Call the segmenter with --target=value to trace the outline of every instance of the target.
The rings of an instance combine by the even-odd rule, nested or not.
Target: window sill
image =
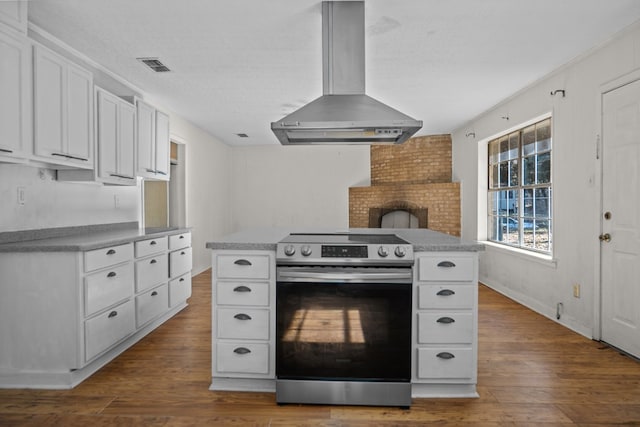
[[[482,241],[487,250],[510,255],[529,261],[532,261],[550,268],[557,268],[557,260],[551,256],[504,245],[489,241]]]

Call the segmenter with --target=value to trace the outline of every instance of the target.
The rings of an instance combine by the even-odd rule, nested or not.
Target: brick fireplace
[[[407,211],[418,219],[419,227],[431,229],[460,237],[461,220],[460,215],[460,184],[451,181],[452,170],[451,155],[451,135],[436,135],[412,138],[400,145],[372,145],[370,154],[371,170],[371,187],[350,187],[349,192],[349,226],[354,228],[363,227],[379,227],[381,215],[396,210]]]

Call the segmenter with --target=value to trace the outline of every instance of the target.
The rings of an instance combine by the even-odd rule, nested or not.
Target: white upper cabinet
[[[0,22],[7,25],[13,29],[17,30],[24,34],[27,34],[27,0],[21,0],[17,1],[11,0],[2,0],[0,3]]]
[[[138,147],[137,166],[136,170],[138,176],[150,179],[161,180],[169,180],[169,150],[170,146],[169,133],[169,116],[157,110],[152,106],[138,99],[136,100],[137,110],[137,127]]]
[[[55,53],[39,45],[34,45],[34,154],[41,160],[53,164],[93,170],[93,78],[92,74]]]
[[[97,100],[97,134],[98,156],[98,180],[109,184],[136,185],[135,165],[136,151],[136,110],[135,106],[116,96],[100,88],[96,88]]]
[[[0,57],[2,61],[0,68],[0,115],[0,162],[21,162],[31,155],[32,149],[31,126],[31,111],[30,56],[30,44],[27,39],[19,35],[14,36],[0,32]]]

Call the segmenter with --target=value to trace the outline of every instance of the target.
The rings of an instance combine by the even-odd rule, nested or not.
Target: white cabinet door
[[[55,156],[62,156],[64,151],[64,109],[65,67],[58,56],[43,48],[35,45],[34,50],[34,128],[35,155],[51,158]]]
[[[30,45],[26,39],[10,36],[0,32],[0,57],[2,61],[0,68],[0,121],[0,161],[10,161],[14,158],[21,159],[27,157],[31,149],[30,128],[31,124],[30,115],[30,86],[29,77],[30,73],[29,64]]]
[[[117,175],[117,131],[118,109],[118,101],[116,97],[106,92],[98,90],[97,93],[98,105],[97,124],[98,152],[99,177],[108,181],[113,176]]]
[[[136,166],[135,162],[136,154],[136,110],[134,106],[121,100],[119,108],[119,124],[118,128],[119,132],[118,143],[118,175],[130,178],[135,180],[136,173]]]
[[[170,172],[170,145],[169,122],[169,116],[159,111],[156,111],[156,139],[155,162],[155,170],[159,179],[169,180]]]
[[[93,79],[91,74],[87,71],[74,66],[69,66],[67,76],[67,108],[68,118],[67,123],[68,127],[67,134],[67,153],[72,156],[78,158],[92,160],[92,130]]]
[[[136,128],[135,124],[136,116],[136,110],[133,105],[110,93],[96,88],[98,109],[97,119],[98,127],[97,133],[98,141],[98,176],[100,180],[106,183],[126,185],[136,185],[135,172]]]
[[[93,79],[92,74],[44,47],[36,45],[34,51],[34,153],[45,161],[54,164],[77,167],[83,169],[93,169],[92,147],[93,143],[92,121],[93,117]]]
[[[153,178],[155,166],[155,129],[156,125],[155,116],[156,111],[155,108],[139,100],[137,102],[137,134],[138,138],[137,171],[137,176]]]

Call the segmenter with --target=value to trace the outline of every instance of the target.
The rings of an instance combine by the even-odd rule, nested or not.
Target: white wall
[[[605,45],[579,58],[478,117],[453,133],[453,178],[462,182],[462,237],[468,239],[485,239],[486,233],[486,140],[547,112],[553,113],[553,141],[552,168],[554,211],[553,260],[549,261],[490,246],[481,255],[479,280],[555,320],[557,302],[564,304],[564,313],[560,322],[587,336],[592,337],[595,317],[594,296],[598,288],[597,269],[599,253],[600,207],[599,162],[596,158],[596,140],[599,129],[600,86],[640,67],[640,24],[635,24]],[[572,286],[575,282],[582,286],[581,298],[572,297]],[[551,96],[550,92],[558,89],[566,89],[566,98],[559,95]],[[465,136],[471,132],[475,132],[475,138]]]
[[[0,232],[17,231],[39,228],[50,228],[138,221],[140,205],[140,187],[103,186],[98,184],[61,182],[54,180],[55,174],[54,170],[21,165],[0,164]],[[17,187],[25,188],[25,205],[17,204]],[[118,197],[119,208],[115,208],[114,196]]]
[[[197,274],[211,266],[211,251],[205,247],[206,243],[231,232],[231,203],[230,205],[232,151],[231,147],[225,145],[210,135],[174,113],[167,111],[170,116],[170,131],[172,136],[176,136],[185,143],[185,160],[186,174],[185,178],[186,196],[186,226],[193,227],[192,234],[193,260],[193,275]]]
[[[369,156],[369,146],[289,146],[271,145],[234,148],[233,153],[232,192],[233,217],[232,226],[234,230],[256,227],[271,226],[323,226],[341,228],[348,228],[348,188],[352,186],[369,185],[370,179]]]

